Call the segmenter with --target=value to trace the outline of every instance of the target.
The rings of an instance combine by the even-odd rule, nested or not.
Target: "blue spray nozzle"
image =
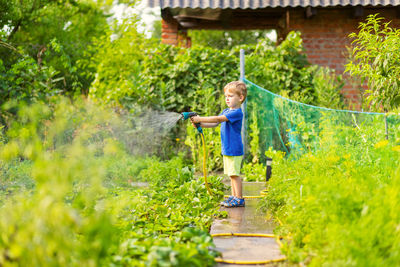
[[[199,115],[195,112],[183,112],[182,114],[181,112],[182,118],[182,120],[186,120],[190,118],[191,117]]]
[[[182,118],[182,120],[186,120],[190,118],[191,117],[199,115],[195,112],[183,112],[182,114],[181,112]],[[200,123],[196,123],[195,125],[199,133],[203,134],[203,131],[201,125],[200,127]]]

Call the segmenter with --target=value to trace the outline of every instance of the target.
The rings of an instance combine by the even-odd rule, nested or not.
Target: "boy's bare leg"
[[[237,196],[236,193],[236,185],[234,184],[234,180],[235,179],[231,178],[236,176],[230,176],[231,184],[231,188],[232,196]]]
[[[241,177],[239,176],[230,176],[231,180],[232,191],[233,195],[239,198],[243,198],[242,193],[242,184]]]

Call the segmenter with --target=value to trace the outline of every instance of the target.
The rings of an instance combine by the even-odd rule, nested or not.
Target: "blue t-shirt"
[[[221,136],[222,150],[222,154],[228,156],[239,156],[243,155],[243,145],[242,141],[241,132],[243,116],[242,110],[240,109],[226,109],[219,115],[224,115],[227,117],[228,121],[221,123]]]

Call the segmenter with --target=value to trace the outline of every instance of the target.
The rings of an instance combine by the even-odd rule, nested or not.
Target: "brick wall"
[[[391,27],[400,27],[400,20],[395,8],[364,8],[364,14],[360,17],[355,17],[354,12],[354,8],[336,9],[316,9],[316,15],[306,19],[304,9],[296,9],[289,12],[289,23],[287,31],[296,30],[301,31],[304,47],[310,63],[323,66],[327,66],[336,70],[340,74],[344,73],[346,61],[348,55],[346,47],[351,45],[351,41],[348,35],[353,32],[358,32],[357,28],[360,22],[364,22],[368,14],[378,13],[387,20],[392,20]],[[358,89],[352,83],[348,76],[345,73],[346,84],[343,90],[345,97],[358,106],[360,93]]]
[[[162,20],[162,43],[173,45],[177,46],[177,45],[185,47],[189,47],[191,46],[191,42],[190,37],[187,36],[187,31],[185,30],[179,29],[179,23],[173,20],[165,21],[167,20]]]

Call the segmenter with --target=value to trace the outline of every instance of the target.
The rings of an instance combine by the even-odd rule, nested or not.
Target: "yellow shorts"
[[[223,155],[224,170],[224,174],[228,175],[229,176],[239,176],[240,174],[241,163],[243,156],[229,156]]]

